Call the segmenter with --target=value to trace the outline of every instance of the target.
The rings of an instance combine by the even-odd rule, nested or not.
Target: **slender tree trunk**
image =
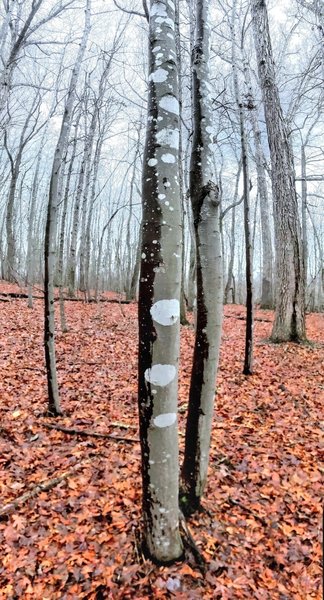
[[[249,168],[245,121],[244,110],[239,81],[236,52],[236,37],[235,26],[237,1],[233,0],[232,16],[231,23],[232,45],[232,62],[234,90],[235,98],[238,110],[242,158],[243,180],[244,225],[245,243],[246,290],[246,319],[245,348],[243,372],[246,376],[252,374],[253,350],[253,276],[252,253],[252,247],[250,221],[250,208],[249,189],[250,185],[249,178]]]
[[[289,142],[287,128],[280,103],[278,88],[276,84],[275,73],[267,11],[265,0],[251,0],[252,19],[260,82],[263,98],[271,160],[271,169],[274,210],[276,254],[276,307],[275,318],[271,336],[272,340],[277,342],[290,341],[299,342],[305,340],[306,335],[305,326],[304,272],[303,257],[297,199],[295,187],[295,178],[293,157]]]
[[[79,113],[75,126],[74,133],[74,140],[67,175],[65,186],[61,219],[59,243],[58,264],[57,274],[59,283],[59,297],[60,317],[61,329],[63,333],[68,333],[68,328],[66,320],[64,300],[64,274],[63,270],[64,250],[65,241],[66,221],[71,181],[73,166],[75,162],[77,143],[77,134],[81,113]]]
[[[81,162],[78,180],[78,184],[76,190],[71,231],[71,236],[69,252],[69,260],[67,277],[68,293],[70,297],[74,297],[76,288],[76,265],[77,261],[76,257],[80,215],[80,210],[82,195],[84,184],[85,165],[86,155],[86,147],[89,142],[86,142]]]
[[[85,27],[75,63],[72,71],[70,83],[67,95],[59,138],[56,146],[52,169],[47,211],[44,252],[45,263],[44,276],[44,337],[45,355],[48,389],[48,413],[54,416],[61,414],[57,377],[55,351],[55,326],[54,303],[54,276],[56,244],[60,181],[63,158],[70,132],[73,107],[76,93],[76,88],[82,60],[85,51],[90,28],[90,0],[87,0],[85,15]]]
[[[150,8],[149,55],[149,88],[147,134],[143,163],[143,212],[142,253],[139,295],[139,383],[138,396],[142,461],[143,507],[145,542],[149,554],[154,560],[164,563],[178,559],[182,554],[182,545],[179,529],[178,495],[179,491],[179,470],[177,410],[178,365],[180,346],[181,233],[181,208],[179,184],[179,118],[178,79],[174,28],[175,16],[174,4],[165,0],[151,0]]]
[[[186,316],[185,289],[185,262],[184,258],[185,252],[185,204],[184,181],[183,150],[182,119],[182,105],[183,101],[182,88],[182,65],[181,48],[180,27],[179,18],[180,20],[179,0],[175,0],[175,11],[176,15],[175,26],[176,48],[177,61],[179,77],[179,115],[180,119],[179,140],[179,183],[181,203],[182,213],[182,262],[181,283],[180,306],[180,323],[187,326],[188,322]]]
[[[242,161],[240,160],[237,173],[233,200],[232,213],[231,227],[230,244],[230,257],[229,261],[228,270],[227,280],[224,292],[224,304],[227,304],[229,300],[229,295],[231,288],[233,291],[233,273],[235,254],[235,242],[236,220],[236,208],[238,196],[238,192],[239,184],[241,173],[242,165]],[[232,302],[234,302],[233,297],[233,292],[232,295]]]
[[[270,309],[274,307],[273,276],[273,255],[271,235],[271,229],[268,192],[267,185],[266,168],[265,170],[266,161],[262,146],[261,133],[255,107],[250,71],[250,67],[242,49],[244,58],[244,68],[245,80],[248,90],[248,102],[249,116],[252,127],[255,151],[255,160],[257,175],[257,179],[258,193],[260,201],[261,227],[262,251],[262,270],[261,297],[260,308],[265,309]]]
[[[307,227],[307,185],[306,158],[305,147],[306,146],[302,145],[301,150],[301,174],[302,180],[301,184],[302,198],[302,235],[303,253],[304,271],[305,283],[305,287],[307,287],[307,282],[308,250]]]
[[[125,289],[126,295],[126,299],[130,301],[131,291],[131,286],[133,277],[132,270],[132,264],[131,239],[131,222],[133,211],[133,199],[135,183],[137,161],[139,153],[140,135],[140,128],[138,131],[138,138],[135,153],[133,165],[133,169],[130,183],[129,204],[129,211],[127,220],[126,243],[126,256],[124,260],[126,264],[126,276],[125,280],[126,284]]]
[[[195,44],[192,55],[192,74],[194,125],[190,171],[190,191],[193,210],[196,247],[197,291],[197,322],[185,439],[185,453],[182,471],[182,484],[181,503],[187,513],[199,508],[202,494],[206,485],[214,404],[215,385],[221,334],[223,288],[222,287],[222,268],[219,189],[214,181],[212,142],[212,101],[209,90],[209,60],[210,28],[208,4],[205,0],[196,0],[196,33]]]
[[[31,109],[26,119],[20,136],[18,149],[15,158],[12,155],[9,149],[7,141],[7,134],[6,129],[4,135],[4,146],[8,155],[10,163],[11,174],[6,212],[6,229],[7,243],[6,266],[6,277],[8,281],[16,281],[16,242],[14,230],[15,201],[17,185],[20,172],[21,163],[24,149],[28,141],[29,137],[27,131],[33,112]]]
[[[140,225],[139,235],[138,242],[134,267],[130,287],[129,296],[128,300],[135,300],[137,291],[140,269],[141,261],[141,256],[142,234],[142,224]]]

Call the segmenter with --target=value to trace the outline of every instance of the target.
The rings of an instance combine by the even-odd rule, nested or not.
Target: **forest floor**
[[[2,297],[10,301],[0,304],[0,598],[33,600],[80,599],[128,599],[137,598],[300,600],[321,598],[321,501],[323,465],[320,461],[320,427],[323,423],[324,387],[324,315],[312,314],[307,316],[307,330],[311,345],[272,344],[267,341],[271,328],[272,312],[256,310],[255,335],[254,376],[242,376],[244,337],[244,307],[226,306],[208,484],[203,503],[206,511],[191,518],[188,524],[192,535],[207,565],[204,572],[193,559],[167,567],[157,567],[142,556],[139,540],[141,495],[140,460],[137,425],[137,306],[108,303],[65,302],[69,333],[57,332],[57,366],[64,416],[56,419],[46,417],[46,386],[42,341],[42,300],[36,300],[32,311],[23,300]],[[181,456],[192,357],[193,327],[183,327],[180,379],[180,434]],[[48,428],[48,424],[117,436],[104,438],[71,434]],[[0,292],[20,291],[3,283]],[[5,506],[21,497],[20,503]]]

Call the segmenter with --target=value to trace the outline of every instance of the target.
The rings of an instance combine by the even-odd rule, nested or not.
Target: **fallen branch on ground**
[[[106,434],[92,431],[88,430],[81,430],[72,428],[68,428],[63,426],[53,424],[45,423],[44,422],[44,426],[49,429],[57,430],[70,435],[78,435],[86,437],[90,436],[92,437],[106,439],[111,439],[117,441],[122,441],[130,443],[135,443],[139,442],[139,438],[127,438],[120,436],[116,436],[112,434]]]
[[[232,318],[245,321],[246,319],[246,317],[245,316],[233,315],[224,315],[225,318]],[[254,321],[267,322],[272,323],[272,320],[270,319],[262,318],[258,317],[254,317]]]
[[[105,303],[126,304],[130,304],[133,302],[128,300],[118,299],[101,298],[97,301],[95,298],[91,298],[87,301],[82,298],[72,298],[66,297],[62,299],[65,302],[71,302],[94,303]],[[25,293],[5,292],[0,292],[0,296],[3,296],[8,298],[19,299],[28,299],[29,295]],[[37,299],[44,300],[44,296],[38,296],[33,295],[33,299]],[[59,301],[59,297],[55,297],[54,301],[56,302]],[[3,301],[8,301],[6,300],[0,300]]]
[[[112,422],[111,421],[110,426],[115,427],[116,427],[123,429],[137,429],[137,425],[134,425],[117,422]]]
[[[53,488],[66,479],[71,476],[75,474],[78,469],[85,465],[81,464],[76,465],[72,470],[64,472],[62,475],[40,483],[30,490],[17,498],[1,507],[0,508],[0,517],[9,513],[17,509],[20,505],[24,503],[28,500],[36,496],[43,491],[47,491]]]
[[[251,515],[255,519],[259,521],[262,525],[266,527],[269,525],[266,520],[258,515],[248,507],[244,505],[240,502],[230,497],[229,497],[227,501],[230,505],[231,506],[239,507],[240,508],[244,511]]]

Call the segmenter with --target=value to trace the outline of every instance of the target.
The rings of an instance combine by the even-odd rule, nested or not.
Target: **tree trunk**
[[[236,216],[236,207],[237,203],[239,182],[240,178],[242,165],[242,161],[240,161],[238,166],[238,170],[236,178],[234,195],[234,199],[232,207],[231,233],[230,238],[230,256],[228,268],[227,280],[224,292],[224,304],[228,304],[230,290],[232,290],[232,301],[234,304],[233,279],[233,273],[235,254],[235,234],[236,226],[235,228]]]
[[[212,101],[209,90],[209,61],[210,27],[208,11],[208,2],[204,0],[196,0],[196,33],[195,44],[192,55],[192,75],[194,124],[190,172],[190,195],[193,209],[196,249],[197,293],[197,322],[185,439],[185,453],[182,471],[182,486],[181,503],[187,513],[199,508],[202,494],[206,485],[215,392],[215,383],[220,344],[222,312],[222,259],[221,250],[219,190],[213,179],[212,118]]]
[[[149,55],[149,88],[147,134],[143,163],[143,212],[141,268],[139,294],[139,385],[138,394],[142,463],[144,533],[146,546],[149,554],[155,561],[165,563],[178,559],[182,554],[182,545],[179,529],[178,493],[179,489],[179,470],[177,412],[178,365],[180,346],[180,312],[179,308],[181,280],[181,212],[178,157],[179,147],[179,125],[178,79],[174,28],[175,16],[174,4],[165,0],[151,0],[150,8]]]
[[[263,99],[271,160],[271,170],[274,210],[276,255],[276,307],[275,318],[271,336],[272,340],[276,342],[290,341],[301,342],[306,338],[305,326],[304,271],[300,224],[299,224],[293,157],[289,142],[287,128],[280,103],[279,94],[275,78],[275,72],[266,4],[264,0],[251,0],[253,28],[259,75]]]
[[[233,0],[232,17],[231,22],[232,46],[232,57],[233,79],[235,99],[238,110],[242,158],[243,183],[244,221],[245,247],[246,285],[246,321],[245,344],[245,350],[243,372],[246,376],[252,374],[253,350],[253,276],[252,253],[251,231],[250,224],[250,207],[249,190],[250,186],[249,177],[249,169],[245,121],[244,111],[239,82],[236,52],[236,34],[235,30],[236,10],[236,0]]]
[[[307,281],[308,251],[307,228],[307,188],[306,165],[306,158],[305,147],[303,144],[301,147],[301,174],[302,180],[301,184],[302,198],[302,234],[303,254],[304,270],[305,284],[306,289],[307,287]]]
[[[58,141],[56,146],[52,169],[47,211],[44,252],[45,265],[44,274],[44,337],[45,355],[48,389],[48,413],[54,416],[61,414],[56,368],[55,347],[54,283],[54,275],[59,198],[60,181],[63,158],[71,127],[72,113],[76,92],[76,88],[82,60],[85,51],[90,28],[90,0],[87,0],[85,15],[85,25],[81,43],[72,72]]]
[[[257,181],[258,193],[260,201],[261,227],[262,253],[262,272],[260,308],[265,309],[270,309],[274,307],[273,276],[273,254],[271,236],[271,230],[269,204],[267,185],[266,170],[265,168],[266,162],[262,146],[261,133],[255,107],[250,71],[250,67],[244,55],[244,69],[245,79],[248,90],[248,100],[249,116],[252,127],[253,136],[255,151],[255,160],[257,175]]]

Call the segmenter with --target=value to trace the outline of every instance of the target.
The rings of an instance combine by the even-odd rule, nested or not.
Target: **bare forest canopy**
[[[141,214],[141,176],[147,101],[147,44],[148,26],[141,0],[92,0],[88,37],[80,67],[59,182],[58,226],[56,248],[62,264],[56,267],[56,284],[60,279],[72,292],[83,287],[93,290],[113,289],[133,294],[132,279],[137,261]],[[1,37],[0,224],[1,228],[0,267],[2,276],[13,281],[40,283],[44,276],[43,252],[46,211],[52,165],[73,66],[82,36],[85,2],[77,0],[6,1],[0,7]],[[233,24],[231,3],[210,1],[211,13],[210,91],[213,109],[211,137],[215,176],[221,191],[225,301],[245,302],[245,267],[244,234],[242,226],[243,204],[228,209],[242,197],[243,175],[238,176],[241,158],[240,126],[233,79],[233,56],[235,60],[246,131],[251,185],[250,210],[254,262],[253,271],[256,299],[268,301],[261,282],[265,278],[274,278],[273,266],[275,249],[271,189],[271,166],[249,7],[247,2],[238,2]],[[323,305],[323,27],[319,1],[269,2],[269,16],[278,90],[292,150],[300,219],[302,215],[302,198],[306,195],[303,236],[307,245],[307,308],[318,311]],[[182,145],[184,224],[184,271],[185,293],[190,306],[193,302],[190,271],[192,259],[192,218],[187,193],[189,186],[189,162],[192,133],[190,58],[194,23],[191,2],[182,0],[180,6],[180,30],[182,117],[181,121]],[[265,207],[258,183],[260,159],[263,163],[264,178],[268,199]],[[233,55],[232,38],[235,33],[235,51]]]

